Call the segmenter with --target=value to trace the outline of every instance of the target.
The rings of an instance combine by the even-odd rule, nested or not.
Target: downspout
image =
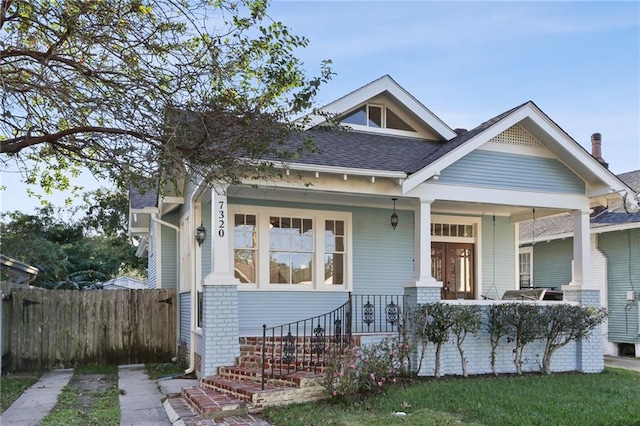
[[[151,221],[168,227],[176,231],[176,294],[179,295],[179,278],[180,270],[179,266],[180,262],[180,230],[179,226],[177,226],[163,220],[159,219],[158,213],[153,213],[150,217]],[[179,336],[180,313],[179,304],[176,309],[177,315],[176,313],[177,335]],[[176,344],[176,354],[177,352],[179,339],[177,339]],[[180,303],[177,299],[176,304]]]

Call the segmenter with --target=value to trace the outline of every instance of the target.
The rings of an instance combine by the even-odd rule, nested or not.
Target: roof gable
[[[299,119],[309,129],[326,122],[325,114],[336,115],[348,114],[369,103],[389,105],[395,114],[402,113],[404,121],[413,121],[406,123],[416,129],[419,137],[442,140],[448,140],[456,136],[455,132],[440,119],[399,85],[390,77],[390,76],[386,75],[318,109],[324,114],[311,113]],[[377,129],[372,131],[384,133],[384,129]]]
[[[628,187],[594,158],[582,147],[570,137],[532,102],[528,101],[497,116],[483,123],[477,127],[444,143],[441,148],[417,160],[415,164],[417,171],[404,182],[402,191],[406,193],[432,177],[470,153],[490,143],[495,143],[500,135],[517,125],[520,131],[525,130],[532,144],[536,145],[538,149],[548,150],[548,154],[559,160],[569,169],[583,180],[587,187],[587,195],[591,197],[617,197],[617,193],[631,191]]]

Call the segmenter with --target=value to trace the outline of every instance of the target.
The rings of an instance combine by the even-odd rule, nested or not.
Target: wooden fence
[[[12,291],[9,300],[2,301],[3,369],[14,370],[39,369],[96,364],[126,364],[152,362],[168,362],[176,353],[176,319],[177,299],[175,289],[153,290],[97,290],[91,291],[22,289]]]

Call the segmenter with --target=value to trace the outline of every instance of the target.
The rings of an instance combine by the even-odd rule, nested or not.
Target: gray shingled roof
[[[569,234],[573,232],[573,220],[569,214],[562,215],[536,220],[534,225],[531,220],[520,224],[520,239],[524,241],[532,240],[535,231],[535,240],[543,240],[548,237],[565,234]],[[630,223],[640,223],[640,212],[629,214],[624,208],[622,200],[616,200],[609,205],[608,208],[597,214],[591,218],[591,229]],[[640,192],[640,170],[628,172],[616,176],[637,193]]]
[[[320,152],[295,161],[296,163],[376,170],[399,171],[409,174],[415,173],[463,144],[520,108],[528,102],[517,106],[446,142],[362,132],[337,130],[311,130],[295,135],[287,145],[291,149],[301,142],[304,136],[310,136]]]
[[[473,129],[466,132],[446,142],[438,149],[428,153],[421,157],[417,157],[411,167],[413,173],[427,166],[441,157],[457,148],[484,131],[508,116],[529,102],[526,102],[500,114],[481,124]]]
[[[157,207],[158,199],[158,195],[157,190],[153,189],[142,193],[139,190],[132,186],[129,190],[130,209],[143,209],[146,207]]]
[[[372,170],[394,171],[410,173],[417,171],[411,166],[415,159],[437,150],[442,146],[442,142],[437,141],[354,131],[332,130],[310,130],[293,136],[288,146],[293,147],[300,143],[304,137],[310,136],[319,152],[303,156],[294,163]]]

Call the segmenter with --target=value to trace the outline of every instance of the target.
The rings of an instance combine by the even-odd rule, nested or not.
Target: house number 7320
[[[219,201],[218,204],[219,204],[218,215],[218,234],[220,238],[224,237],[225,233],[225,220],[224,201]]]

